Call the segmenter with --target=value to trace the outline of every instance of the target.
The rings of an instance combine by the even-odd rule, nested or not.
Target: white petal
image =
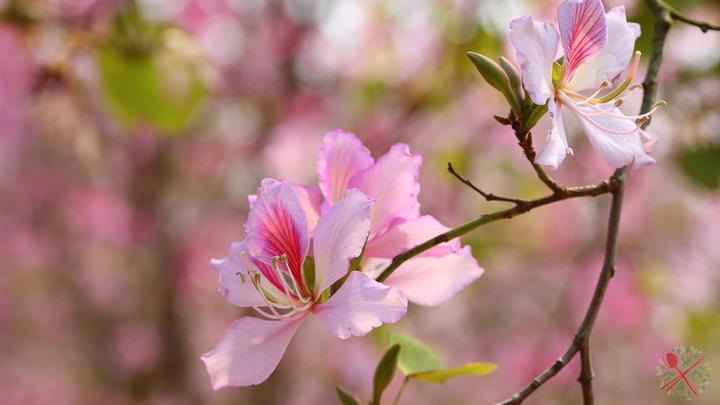
[[[405,262],[386,279],[384,284],[396,287],[406,295],[411,302],[423,305],[434,306],[447,301],[483,274],[483,269],[479,267],[468,246],[458,252],[439,257],[416,257]]]
[[[305,314],[288,320],[278,321],[264,320],[251,317],[244,317],[231,324],[222,340],[209,352],[204,354],[201,359],[205,364],[211,378],[212,386],[215,390],[228,386],[246,386],[259,384],[266,380],[276,368],[292,337],[301,324]]]
[[[265,305],[264,301],[247,276],[245,266],[240,253],[245,253],[246,257],[250,257],[244,242],[236,242],[231,245],[227,258],[219,259],[212,259],[210,263],[213,268],[218,272],[219,284],[219,293],[230,303],[241,307],[254,306],[261,306]]]
[[[553,108],[549,109],[555,111],[550,111],[551,117],[551,127],[544,150],[535,158],[535,163],[555,169],[559,167],[567,154],[572,154],[572,150],[569,148],[563,124],[561,108],[554,109],[555,103],[551,98],[550,104]]]
[[[363,336],[374,328],[386,323],[394,323],[401,319],[407,311],[407,298],[398,290],[375,281],[358,271],[353,271],[340,289],[326,302],[316,307],[315,312],[332,333],[338,338],[346,339],[352,336]]]
[[[351,189],[342,200],[331,206],[318,220],[314,238],[315,280],[314,291],[317,295],[347,273],[350,260],[360,255],[369,233],[372,200],[358,190]]]
[[[527,16],[511,21],[510,26],[510,39],[517,53],[517,59],[521,67],[523,83],[533,102],[539,105],[544,105],[548,99],[553,96],[552,71],[552,66],[558,51],[559,35],[553,23],[535,21],[532,17]]]
[[[637,166],[654,163],[654,159],[646,153],[649,149],[648,135],[644,134],[636,125],[633,120],[597,115],[588,106],[579,106],[580,113],[573,111],[587,134],[595,150],[605,162],[617,168],[633,163]],[[619,109],[610,105],[597,106],[614,115],[623,115]]]
[[[607,13],[606,18],[608,29],[608,40],[605,46],[595,55],[579,66],[568,86],[576,91],[595,89],[604,81],[613,82],[627,67],[632,58],[635,42],[640,35],[640,26],[635,23],[627,23],[624,7],[620,6],[614,8]]]

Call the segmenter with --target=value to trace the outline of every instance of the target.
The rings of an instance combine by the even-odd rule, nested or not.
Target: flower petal
[[[393,222],[399,219],[413,219],[419,216],[420,205],[417,198],[420,188],[418,180],[419,172],[422,162],[422,156],[411,154],[406,144],[394,144],[389,152],[378,159],[374,166],[354,176],[349,183],[349,187],[359,189],[375,201],[372,210],[370,236],[375,236],[386,230]]]
[[[617,168],[633,163],[637,166],[654,163],[654,159],[647,153],[655,139],[638,128],[633,120],[613,117],[605,115],[597,115],[596,111],[592,110],[587,106],[576,106],[574,112],[589,138],[595,150],[605,162]],[[610,103],[596,106],[607,112],[616,116],[623,116],[621,111]]]
[[[569,148],[563,124],[561,108],[556,108],[553,99],[549,99],[549,103],[551,119],[551,128],[544,148],[535,160],[535,163],[555,169],[557,169],[563,161],[566,155],[573,153],[571,148]]]
[[[346,197],[330,207],[320,218],[315,230],[313,250],[316,270],[314,291],[317,295],[347,273],[350,260],[360,255],[367,239],[370,227],[371,208],[373,201],[358,190],[352,189],[347,193]]]
[[[447,301],[483,274],[484,270],[479,266],[471,253],[470,247],[466,246],[461,251],[440,257],[415,257],[404,263],[384,281],[385,285],[396,287],[413,303],[431,306],[437,305]]]
[[[311,236],[320,216],[320,208],[322,200],[322,196],[320,191],[317,187],[310,185],[294,184],[293,182],[292,186],[301,207],[305,213],[305,214]]]
[[[231,245],[227,258],[219,259],[212,259],[210,263],[213,268],[218,272],[219,282],[219,293],[230,303],[241,307],[256,306],[264,306],[265,302],[251,282],[247,277],[245,265],[240,254],[244,253],[249,256],[247,252],[247,248],[244,242],[236,242]]]
[[[292,186],[289,182],[279,182],[273,179],[265,179],[261,184],[257,197],[250,211],[245,228],[247,235],[246,241],[248,250],[255,259],[267,265],[272,265],[274,257],[286,254],[288,259],[289,266],[297,283],[301,283],[302,265],[308,250],[310,237],[305,213]],[[270,279],[276,278],[276,275],[263,273]],[[262,272],[263,267],[259,266]]]
[[[332,333],[338,338],[345,339],[351,336],[363,336],[374,328],[386,323],[394,323],[401,319],[407,311],[407,299],[399,290],[384,285],[371,279],[359,271],[353,271],[340,289],[323,304],[316,306],[315,312]]]
[[[451,229],[443,225],[436,219],[428,215],[424,215],[417,218],[394,224],[385,232],[375,237],[368,241],[365,252],[365,257],[391,258],[436,236]],[[424,252],[423,255],[443,255],[460,249],[460,241],[456,238],[449,242],[438,245]]]
[[[266,380],[276,368],[292,337],[304,319],[304,314],[287,320],[279,321],[264,320],[251,317],[244,317],[232,323],[223,338],[211,351],[204,354],[201,358],[205,365],[210,376],[213,389],[217,390],[227,386],[246,386],[259,384]]]
[[[635,23],[627,23],[624,6],[619,6],[610,10],[606,15],[608,34],[608,39],[606,44],[600,51],[578,67],[568,87],[578,91],[597,88],[602,83],[606,81],[612,83],[626,69],[632,58],[635,42],[640,35],[640,26]]]
[[[531,16],[525,16],[512,21],[510,25],[510,40],[517,53],[517,57],[522,73],[522,81],[532,100],[535,104],[544,105],[548,99],[553,97],[552,66],[558,50],[559,35],[553,23],[535,21]]]
[[[604,47],[608,40],[608,29],[605,17],[605,12],[601,0],[566,0],[558,6],[557,15],[558,25],[565,56],[566,78],[571,78],[576,68],[589,58],[596,54]]]
[[[327,134],[324,139],[324,144],[319,153],[317,166],[320,188],[327,201],[332,204],[343,198],[348,189],[348,182],[352,176],[372,166],[374,162],[369,151],[354,134],[340,130],[336,130]]]

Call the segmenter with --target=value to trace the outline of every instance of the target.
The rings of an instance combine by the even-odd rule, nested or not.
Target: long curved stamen
[[[297,308],[295,304],[293,296],[295,292],[294,290],[292,295],[290,289],[287,283],[285,276],[278,266],[279,260],[279,256],[273,257],[273,262],[272,266],[280,280],[282,286],[285,294],[293,310]]]
[[[612,91],[606,95],[600,98],[595,100],[596,103],[605,103],[610,101],[614,99],[620,95],[630,84],[634,78],[637,72],[641,55],[640,51],[636,51],[626,79],[618,86]]]
[[[604,81],[594,93],[587,97],[575,92],[571,91],[567,89],[562,90],[562,92],[572,99],[576,100],[577,104],[583,105],[594,101],[596,96],[611,84],[607,81]]]
[[[583,112],[580,108],[576,106],[572,103],[566,102],[564,104],[579,116],[595,127],[605,132],[617,135],[629,135],[635,133],[640,129],[634,121],[633,124],[634,128],[632,130],[624,131],[620,131],[613,129],[607,127],[599,123],[593,119],[593,115]]]
[[[245,252],[240,252],[241,256],[245,269],[247,275],[253,285],[258,292],[261,296],[267,305],[271,312],[269,313],[256,306],[251,306],[257,313],[270,319],[274,319],[278,320],[283,319],[283,316],[276,310],[274,305],[269,301],[262,289],[259,285],[259,280],[255,279],[252,274],[250,265],[247,259]]]
[[[286,254],[283,254],[280,258],[287,271],[290,276],[291,281],[293,285],[296,297],[304,304],[310,301],[310,298],[306,297],[301,293],[302,291],[297,283],[295,279],[292,275],[291,268],[290,270],[288,259]]]
[[[595,113],[587,113],[586,116],[606,116],[620,119],[637,120],[646,118],[652,115],[656,111],[660,108],[668,105],[664,100],[660,100],[653,104],[651,108],[647,113],[636,115],[631,115],[613,114],[612,112],[604,110],[596,106],[592,105],[588,105],[588,108],[592,109]]]

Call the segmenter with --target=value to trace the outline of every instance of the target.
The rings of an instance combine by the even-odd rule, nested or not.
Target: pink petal
[[[370,228],[370,214],[373,201],[358,190],[352,189],[347,193],[346,197],[330,207],[319,219],[315,232],[313,246],[316,273],[314,291],[317,295],[347,273],[350,260],[360,255],[365,244]]]
[[[516,51],[519,64],[522,71],[522,81],[532,100],[535,104],[544,105],[548,99],[553,97],[552,68],[558,50],[559,34],[552,23],[535,21],[532,17],[527,16],[511,21],[510,26],[510,39]]]
[[[537,157],[535,163],[555,169],[559,167],[567,154],[572,154],[572,149],[569,148],[562,119],[562,114],[560,108],[555,109],[555,102],[551,99],[550,101],[551,127],[545,147]]]
[[[273,179],[265,179],[261,184],[257,198],[250,211],[246,225],[247,236],[246,241],[248,250],[256,260],[270,267],[275,256],[287,255],[290,268],[297,283],[301,284],[302,265],[309,247],[309,231],[305,213],[291,184],[287,182],[279,182]],[[272,271],[266,271],[269,267],[258,265],[263,274],[271,280],[278,279]],[[276,283],[277,288],[283,288],[280,284]]]
[[[633,120],[615,118],[606,116],[588,115],[594,113],[589,107],[579,106],[580,114],[575,113],[596,151],[604,161],[616,168],[622,167],[633,163],[637,166],[654,163],[654,159],[647,154],[655,139],[638,128]],[[609,105],[597,106],[615,115],[622,115],[621,111],[610,103]],[[597,125],[592,124],[590,117]],[[624,134],[613,133],[618,131]]]
[[[431,216],[425,215],[417,218],[404,221],[393,225],[385,232],[369,240],[366,247],[365,256],[370,257],[391,258],[434,237],[447,231],[450,229]],[[423,253],[423,255],[441,255],[449,253],[459,249],[460,245],[459,239],[455,239],[447,243],[443,243],[434,247]]]
[[[407,311],[407,299],[399,290],[386,286],[371,279],[359,271],[353,271],[343,285],[326,303],[316,306],[315,312],[332,333],[338,338],[345,339],[351,336],[363,336],[374,328],[386,323],[394,323],[401,319]]]
[[[471,253],[470,248],[467,246],[459,252],[450,254],[440,257],[414,257],[403,264],[385,280],[384,284],[398,288],[411,302],[423,305],[434,306],[447,301],[483,274],[484,270],[479,266]]]
[[[320,215],[320,208],[322,200],[322,196],[320,191],[317,187],[310,185],[292,184],[293,189],[302,208],[305,214],[310,232],[312,234]]]
[[[243,386],[256,385],[265,381],[276,368],[292,337],[304,319],[304,314],[290,319],[281,321],[264,320],[251,317],[244,317],[232,323],[223,338],[211,351],[204,354],[201,358],[205,365],[210,376],[213,389],[217,390],[227,386]]]
[[[327,134],[324,139],[324,144],[319,153],[317,166],[320,188],[327,201],[332,204],[343,198],[348,188],[348,182],[353,175],[372,166],[374,162],[368,150],[357,138],[354,134],[340,130],[336,130]]]
[[[608,39],[606,44],[599,52],[577,67],[569,86],[576,91],[591,89],[596,89],[602,82],[607,81],[611,83],[625,71],[632,58],[636,39],[640,36],[640,26],[635,23],[627,23],[624,7],[620,6],[612,9],[606,14]]]
[[[359,189],[375,201],[372,211],[370,236],[372,237],[384,231],[396,220],[418,218],[420,205],[417,199],[420,188],[418,180],[419,172],[422,162],[422,156],[411,154],[407,145],[403,144],[394,144],[387,154],[378,159],[374,166],[354,176],[349,183],[349,187]]]
[[[608,30],[603,6],[601,0],[565,0],[558,8],[557,13],[558,25],[561,39],[565,54],[566,77],[570,78],[577,67],[589,58],[598,53],[605,45],[608,38]]]
[[[219,293],[230,303],[241,307],[254,306],[261,306],[265,305],[264,300],[247,277],[244,263],[240,254],[243,252],[249,257],[246,246],[244,242],[236,242],[231,245],[229,255],[222,259],[212,259],[210,263],[213,268],[218,272],[219,282]]]

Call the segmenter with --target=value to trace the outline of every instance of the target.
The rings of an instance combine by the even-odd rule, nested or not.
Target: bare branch
[[[481,189],[476,186],[469,180],[464,178],[456,172],[451,163],[448,161],[448,171],[455,177],[464,184],[481,195],[486,201],[497,201],[515,203],[513,204],[519,205],[527,203],[527,200],[518,199],[499,196],[489,193],[485,192]]]
[[[718,25],[707,22],[694,19],[680,12],[670,5],[663,1],[657,1],[658,6],[664,8],[668,12],[669,12],[673,19],[684,22],[684,23],[695,26],[701,29],[703,33],[707,33],[710,30],[720,31],[720,25]]]
[[[604,262],[593,296],[584,318],[572,342],[564,354],[552,365],[542,372],[529,384],[514,394],[508,399],[499,403],[503,405],[522,403],[525,399],[564,368],[571,359],[579,352],[581,353],[581,373],[578,380],[582,384],[584,405],[590,405],[594,403],[592,380],[593,375],[589,341],[592,329],[601,305],[610,280],[614,276],[619,227],[625,183],[628,167],[624,167],[615,171],[609,180],[612,192],[612,202],[609,217]],[[647,112],[651,107],[655,98],[657,87],[657,78],[662,60],[665,41],[672,22],[670,12],[663,5],[660,0],[645,0],[652,10],[656,18],[651,58],[644,82],[644,92],[641,113]],[[644,122],[643,127],[647,126],[650,122]]]

